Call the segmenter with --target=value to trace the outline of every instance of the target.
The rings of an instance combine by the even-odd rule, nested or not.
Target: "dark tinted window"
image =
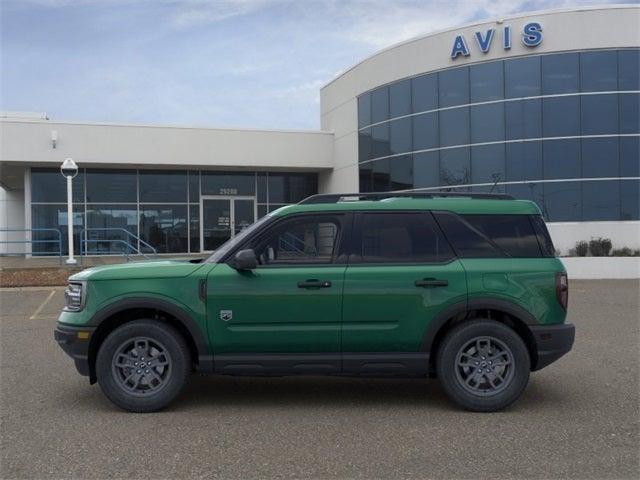
[[[542,103],[540,99],[529,99],[531,100],[511,101],[504,104],[506,117],[505,126],[507,140],[527,138],[540,138],[542,135],[542,110],[541,105]]]
[[[608,137],[606,138],[583,138],[581,142],[582,144],[582,178],[607,177],[619,177],[619,157],[618,138],[614,137]]]
[[[390,131],[390,148],[391,154],[404,153],[412,150],[412,119],[408,117],[403,118],[391,121],[389,125]]]
[[[371,128],[366,128],[359,131],[358,134],[358,143],[359,155],[358,157],[360,162],[365,161],[372,158],[372,147]]]
[[[418,77],[412,79],[412,109],[414,113],[421,112],[438,108],[438,81],[437,74],[431,74]]]
[[[370,94],[364,94],[358,98],[358,126],[361,127],[368,126],[371,122],[371,99]]]
[[[87,202],[92,202],[107,203],[111,202],[116,203],[137,202],[137,174],[135,170],[131,171],[99,170],[87,170],[87,176],[86,180]]]
[[[470,66],[470,97],[471,103],[501,99],[504,95],[504,83],[503,62],[499,61]]]
[[[555,256],[555,249],[547,228],[545,223],[541,215],[531,215],[530,218],[532,222],[535,232],[538,238],[538,242],[542,251],[542,255],[548,257]]]
[[[618,73],[619,77],[618,82],[618,86],[619,90],[640,90],[640,50],[622,50],[618,52]]]
[[[503,103],[479,105],[471,107],[471,143],[479,143],[495,141],[500,141],[505,139],[505,123],[504,118],[505,112]]]
[[[582,213],[582,221],[595,221],[620,220],[620,181],[615,180],[613,181],[587,181],[582,184],[582,194],[583,198]]]
[[[371,93],[371,123],[375,123],[389,119],[389,98],[388,93],[389,91],[387,87],[383,87],[376,90]]]
[[[298,174],[288,174],[268,173],[268,195],[269,203],[281,204],[282,203],[296,203],[309,196],[317,193],[317,174],[306,174],[302,173]]]
[[[468,147],[463,148],[459,148],[443,150],[440,151],[440,181],[441,185],[460,185],[470,183],[470,152]]]
[[[406,115],[411,113],[411,84],[409,79],[395,83],[389,87],[390,107],[390,118]]]
[[[198,171],[189,171],[189,202],[199,202],[200,198],[200,175]]]
[[[414,187],[417,188],[434,187],[440,185],[439,170],[439,152],[435,151],[436,152],[429,152],[417,153],[413,155],[413,165]]]
[[[581,97],[581,130],[583,135],[610,134],[617,134],[619,130],[618,125],[618,95],[606,94],[608,95],[586,95]]]
[[[546,179],[579,178],[581,173],[580,160],[580,140],[576,139],[564,139],[560,140],[551,140],[543,142],[543,168],[545,180]]]
[[[575,136],[579,135],[580,117],[579,109],[580,101],[579,97],[575,96],[563,97],[547,98],[543,99],[543,137]]]
[[[441,111],[439,114],[440,147],[459,145],[464,145],[469,144],[469,107],[463,107],[454,109]]]
[[[393,190],[412,189],[413,175],[413,161],[411,155],[402,155],[390,159],[390,188]]]
[[[619,94],[620,104],[620,133],[625,134],[637,134],[640,130],[640,95],[629,93]]]
[[[512,98],[534,96],[540,95],[540,57],[522,58],[505,61],[505,93],[507,98]]]
[[[382,123],[384,124],[377,125],[371,128],[372,135],[371,150],[371,157],[374,158],[390,155],[389,132],[389,123]]]
[[[469,103],[469,71],[467,67],[463,67],[444,71],[439,73],[439,107],[444,107],[465,104]]]
[[[255,191],[255,173],[232,173],[202,172],[201,179],[202,194],[213,195],[254,195]]]
[[[616,52],[610,51],[604,51],[600,52],[597,51],[593,52],[583,52],[580,54],[581,74],[581,91],[613,91],[617,90],[618,83],[617,64],[617,56]]]
[[[546,55],[542,57],[541,61],[542,75],[542,94],[545,95],[577,92],[579,84],[579,58],[577,53]]]
[[[413,150],[419,150],[437,148],[439,142],[438,119],[438,114],[434,112],[430,113],[413,116]]]
[[[505,144],[506,156],[506,181],[532,180],[538,180],[543,178],[542,163],[542,142],[516,142]]]
[[[59,169],[43,169],[33,168],[31,171],[31,202],[36,203],[42,202],[49,203],[67,203],[66,179],[62,175]],[[84,174],[82,168],[72,181],[72,194],[74,203],[84,203]]]
[[[543,190],[542,209],[547,221],[551,222],[574,221],[580,221],[582,217],[582,192],[580,182],[548,182],[543,184]]]
[[[500,144],[494,145],[487,145],[471,147],[471,183],[475,184],[480,183],[493,183],[505,181],[505,145]],[[497,191],[494,187],[494,192]]]
[[[449,246],[430,215],[424,212],[415,213],[369,213],[361,215],[361,226],[360,249],[362,261],[366,263],[422,263],[443,262],[453,257]]]
[[[140,235],[142,239],[151,245],[160,253],[187,252],[188,248],[187,244],[189,227],[187,215],[187,205],[143,205],[140,209]]]
[[[165,172],[158,172],[140,171],[139,181],[140,195],[139,202],[161,202],[180,203],[187,202],[187,176],[186,172],[175,171]]]
[[[521,258],[541,256],[540,248],[537,237],[530,219],[528,215],[470,215],[440,214],[438,218],[448,238],[453,244],[460,257],[517,257]]]

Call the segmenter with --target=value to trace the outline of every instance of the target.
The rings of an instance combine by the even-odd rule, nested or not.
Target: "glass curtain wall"
[[[84,253],[96,255],[120,254],[139,249],[144,252],[150,252],[152,247],[159,253],[200,253],[200,195],[235,196],[250,196],[256,199],[258,218],[284,205],[297,202],[310,195],[317,193],[317,173],[225,172],[182,170],[145,170],[81,169],[73,182],[74,219],[74,249],[79,254],[81,233],[84,229],[82,247]],[[32,228],[58,229],[61,233],[64,254],[68,251],[66,232],[67,227],[66,182],[57,169],[32,168],[31,173],[32,213]],[[56,242],[34,243],[33,253],[42,255],[59,253]],[[33,233],[34,240],[54,240],[58,238],[57,232],[43,231]]]
[[[358,109],[360,190],[364,192],[411,188],[441,188],[458,191],[501,192],[536,201],[550,221],[640,220],[640,154],[639,141],[640,79],[640,49],[623,49],[536,55],[453,68],[398,81],[358,96]]]

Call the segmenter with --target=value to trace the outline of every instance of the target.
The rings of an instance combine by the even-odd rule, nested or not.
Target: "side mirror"
[[[231,261],[231,266],[237,270],[242,271],[247,271],[255,269],[258,265],[256,255],[253,249],[245,249],[237,252],[234,257],[232,263]]]

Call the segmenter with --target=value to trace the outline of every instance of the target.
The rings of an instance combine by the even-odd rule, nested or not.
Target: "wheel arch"
[[[538,325],[537,321],[533,315],[521,307],[509,301],[492,298],[484,298],[480,297],[450,305],[433,318],[423,336],[421,344],[421,350],[427,352],[430,365],[430,372],[435,372],[435,363],[438,349],[447,332],[456,325],[463,321],[475,318],[485,318],[498,321],[512,328],[524,341],[531,359],[531,370],[534,371],[538,360],[536,340],[528,325]]]
[[[88,354],[90,383],[96,383],[95,363],[99,347],[110,332],[124,324],[141,318],[153,319],[167,323],[177,329],[185,339],[189,348],[193,364],[197,366],[198,370],[206,370],[212,367],[212,357],[204,333],[199,325],[185,310],[170,302],[160,299],[139,297],[141,298],[127,298],[119,300],[98,311],[91,319],[89,325],[97,327],[91,337]]]

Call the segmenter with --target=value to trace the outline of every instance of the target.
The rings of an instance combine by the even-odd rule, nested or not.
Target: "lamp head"
[[[66,158],[62,164],[60,169],[62,175],[66,178],[73,178],[77,175],[78,171],[78,167],[72,158]]]

